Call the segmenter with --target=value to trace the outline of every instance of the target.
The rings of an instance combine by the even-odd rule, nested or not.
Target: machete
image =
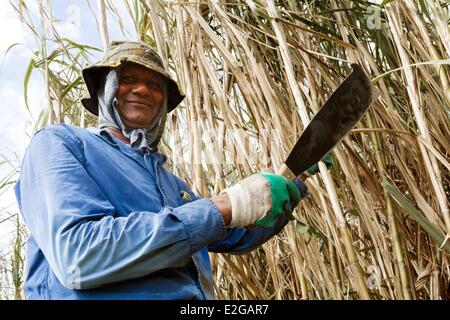
[[[380,92],[371,82],[369,78],[358,64],[352,64],[352,71],[332,94],[327,100],[307,126],[295,144],[285,162],[277,172],[293,180],[310,167],[319,161],[338,144],[357,123],[362,117],[374,100],[379,96]]]

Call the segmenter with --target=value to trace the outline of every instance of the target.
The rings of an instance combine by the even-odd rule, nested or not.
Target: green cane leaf
[[[301,234],[304,233],[308,232],[309,228],[309,226],[297,220],[296,223],[295,228],[296,232],[301,233]]]
[[[408,200],[399,190],[384,179],[383,181],[383,185],[394,200],[426,231],[436,242],[438,247],[439,247],[444,243],[445,237],[429,220],[427,220],[425,216],[411,204]],[[446,251],[450,253],[450,243],[447,241],[443,247]]]

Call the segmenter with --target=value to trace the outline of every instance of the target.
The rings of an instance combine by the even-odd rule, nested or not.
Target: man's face
[[[163,95],[161,83],[163,77],[156,72],[134,63],[130,63],[123,66],[120,73],[119,82],[119,86],[116,95],[118,102],[118,111],[122,121],[127,129],[144,128],[148,127],[153,119],[157,116],[162,105]]]

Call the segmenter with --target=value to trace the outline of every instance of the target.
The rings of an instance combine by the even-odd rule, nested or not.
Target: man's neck
[[[106,130],[115,137],[122,141],[123,142],[127,144],[131,143],[130,142],[130,140],[124,136],[122,132],[119,130],[115,128],[111,127],[106,127]]]

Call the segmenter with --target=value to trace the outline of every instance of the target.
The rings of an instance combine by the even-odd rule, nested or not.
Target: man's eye
[[[159,89],[160,89],[160,85],[159,82],[152,81],[148,81],[147,84],[150,88]]]
[[[126,83],[130,83],[134,81],[134,77],[129,76],[125,76],[121,78],[121,81]]]

